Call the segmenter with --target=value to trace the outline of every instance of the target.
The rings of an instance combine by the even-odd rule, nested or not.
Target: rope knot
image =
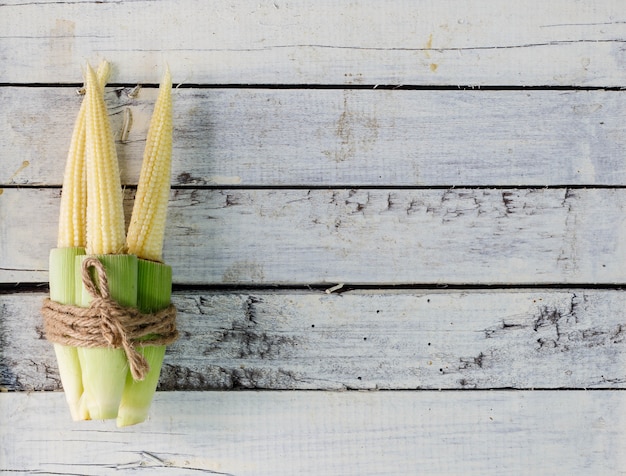
[[[82,261],[81,278],[86,290],[93,298],[88,308],[60,304],[46,298],[42,310],[46,338],[50,341],[64,345],[78,347],[105,347],[122,348],[127,358],[132,376],[136,380],[143,380],[149,371],[149,364],[140,352],[136,350],[135,345],[165,345],[175,341],[179,337],[175,324],[176,310],[173,305],[152,314],[143,314],[138,309],[124,307],[111,298],[105,267],[96,257],[88,257]],[[89,271],[93,268],[95,272],[95,279]]]

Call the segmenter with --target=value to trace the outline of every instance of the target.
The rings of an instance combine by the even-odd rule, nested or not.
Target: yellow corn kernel
[[[86,171],[87,181],[86,250],[88,254],[114,254],[123,253],[125,248],[125,226],[123,208],[123,199],[116,150],[104,100],[104,93],[103,88],[99,87],[96,76],[92,68],[87,64],[86,75]]]
[[[172,143],[172,97],[171,93],[172,85],[169,69],[167,69],[161,82],[158,96],[150,123],[138,186],[128,232],[127,243],[129,253],[135,254],[140,258],[161,262],[165,225],[170,188]]]
[[[85,165],[86,123],[86,101],[83,100],[75,124],[68,153],[64,175],[59,220],[57,247],[61,248],[72,247],[86,247],[86,205],[87,199]],[[104,88],[110,73],[110,64],[104,60],[98,67],[97,77],[100,87]]]

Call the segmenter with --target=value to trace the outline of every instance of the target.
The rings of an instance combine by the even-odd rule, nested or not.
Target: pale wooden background
[[[622,1],[473,0],[314,2],[111,1],[31,2],[4,0],[0,6],[0,386],[0,472],[95,475],[147,470],[152,474],[313,475],[486,475],[626,475],[626,322],[624,286],[626,282],[626,163],[626,8]],[[111,422],[70,422],[51,346],[43,338],[38,308],[46,293],[48,250],[54,246],[61,180],[71,129],[81,98],[75,94],[86,59],[95,64],[104,57],[116,67],[106,96],[117,133],[126,107],[134,118],[127,142],[117,144],[129,205],[133,197],[148,120],[163,66],[168,62],[176,83],[173,182],[165,258],[174,267],[181,339],[169,349],[149,422],[119,431]],[[144,85],[135,98],[128,95],[137,83]]]

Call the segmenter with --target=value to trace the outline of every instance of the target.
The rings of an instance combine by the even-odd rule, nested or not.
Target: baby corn
[[[137,256],[125,254],[125,225],[123,209],[123,199],[117,155],[104,99],[103,88],[99,87],[95,74],[88,64],[86,71],[86,174],[87,178],[86,249],[87,255],[96,255],[104,266],[107,274],[111,297],[124,307],[135,307],[137,303]],[[79,347],[78,351],[84,388],[83,402],[92,419],[103,419],[116,418],[124,386],[128,364],[124,350],[117,348],[91,348]],[[79,305],[88,306],[92,297],[82,287],[82,296]]]
[[[171,174],[172,135],[172,114],[171,77],[168,68],[160,84],[159,93],[149,128],[135,201],[129,227],[127,240],[129,253],[135,254],[140,258],[161,262],[162,256],[167,207],[169,198]]]
[[[58,230],[57,248],[51,250],[49,267],[50,299],[62,304],[77,305],[77,299],[75,269],[76,257],[85,254],[86,236],[86,207],[87,199],[85,146],[86,142],[86,101],[83,100],[73,131],[64,174]],[[83,391],[81,370],[76,347],[54,344],[61,380],[72,418],[77,421],[90,418],[85,408],[81,408],[80,404]],[[97,79],[98,86],[103,89],[110,73],[110,64],[104,61],[98,66]]]
[[[167,308],[171,302],[172,268],[162,262],[163,241],[170,186],[172,142],[172,85],[169,70],[164,75],[150,125],[141,173],[127,239],[124,226],[123,199],[116,149],[104,99],[104,86],[110,70],[108,63],[102,62],[96,74],[88,64],[85,73],[85,97],[75,124],[64,177],[57,247],[50,253],[50,298],[58,303],[87,307],[93,299],[82,283],[80,268],[86,256],[95,256],[105,267],[110,297],[122,306],[136,308],[145,313],[151,313]],[[137,349],[149,363],[150,370],[142,381],[134,381],[125,352],[118,348],[76,348],[55,344],[62,381],[72,416],[75,420],[117,418],[118,427],[145,421],[157,385],[165,350],[165,345],[151,345],[147,343]],[[148,341],[157,334],[143,338]]]
[[[161,262],[165,228],[166,215],[170,189],[172,142],[172,100],[171,93],[172,85],[169,70],[166,71],[160,85],[158,96],[149,128],[138,186],[127,238],[128,250],[139,258],[138,267],[138,307],[142,312],[151,313],[165,308],[170,304],[172,277],[171,267]],[[165,351],[165,345],[146,345],[138,349],[149,363],[150,369],[144,381],[135,381],[129,373],[120,406],[117,421],[118,426],[126,426],[144,421],[147,416],[156,388]]]

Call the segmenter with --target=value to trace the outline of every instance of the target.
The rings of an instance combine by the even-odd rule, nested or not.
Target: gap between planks
[[[398,91],[406,90],[413,91],[619,91],[626,91],[626,86],[585,86],[573,84],[569,85],[496,85],[471,85],[467,84],[449,85],[423,84],[305,84],[274,83],[270,84],[238,83],[225,84],[221,83],[176,83],[172,85],[176,89],[196,89],[200,90],[209,89],[266,90],[376,90],[383,91],[387,90]],[[47,83],[41,82],[35,83],[6,82],[0,83],[0,87],[29,88],[69,88],[74,89],[83,87],[84,83]],[[127,89],[134,88],[138,84],[128,83],[107,83],[107,88],[114,89]],[[159,88],[159,83],[141,83],[141,88],[154,89]]]

